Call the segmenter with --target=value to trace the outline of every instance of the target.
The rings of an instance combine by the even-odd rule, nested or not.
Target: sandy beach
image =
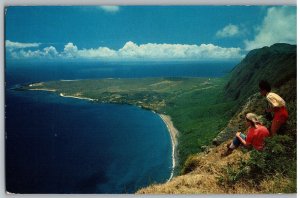
[[[31,88],[27,90],[40,91],[45,91],[56,92],[56,90],[54,89],[38,88]]]
[[[80,99],[92,101],[95,101],[95,99],[93,99],[85,97],[73,96],[69,95],[65,95],[62,93],[58,94],[62,97],[67,97],[71,98]],[[56,92],[58,91],[54,89],[40,88],[30,88],[27,90],[38,91],[47,91],[52,92]],[[37,85],[38,84],[33,84],[29,85],[29,87],[33,87]],[[40,84],[42,83],[37,83]]]
[[[67,97],[71,98],[80,99],[92,101],[95,101],[95,99],[88,98],[86,97],[72,96],[65,95],[62,93],[60,93],[60,96],[63,97]]]
[[[174,126],[171,120],[171,117],[167,115],[161,114],[159,114],[159,115],[165,123],[167,127],[170,134],[172,145],[172,171],[169,179],[167,180],[169,181],[171,180],[174,174],[174,170],[176,165],[176,148],[178,143],[177,141],[177,137],[179,133],[177,129]]]

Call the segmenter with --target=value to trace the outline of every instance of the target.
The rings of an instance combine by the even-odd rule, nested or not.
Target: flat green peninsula
[[[31,84],[25,87],[25,89],[51,91],[66,97],[72,97],[92,100],[96,102],[106,103],[127,104],[134,105],[157,112],[157,113],[169,115],[171,118],[175,127],[179,130],[177,153],[178,161],[176,169],[177,174],[178,174],[188,156],[195,153],[199,152],[203,146],[211,144],[212,140],[226,124],[230,116],[228,112],[232,106],[232,102],[224,100],[223,88],[226,81],[224,78],[179,78],[138,78],[134,79],[112,78],[93,80],[67,80],[44,82]]]

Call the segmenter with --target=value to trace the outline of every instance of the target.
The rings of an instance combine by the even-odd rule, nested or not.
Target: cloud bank
[[[216,34],[216,36],[220,38],[231,37],[235,36],[239,34],[240,34],[240,32],[239,27],[235,25],[230,24],[226,26],[223,29],[219,30]]]
[[[297,27],[296,18],[296,8],[290,7],[282,6],[284,7],[273,7],[268,9],[266,17],[265,17],[261,26],[257,28],[257,33],[253,40],[245,40],[244,42],[246,50],[251,50],[256,48],[260,48],[264,46],[269,46],[275,43],[283,43],[296,44],[296,37],[297,39],[296,32]]]
[[[50,46],[43,49],[34,50],[18,49],[8,51],[8,57],[17,59],[28,58],[41,58],[64,59],[92,59],[115,60],[115,61],[122,60],[122,61],[127,60],[217,60],[240,59],[244,57],[240,48],[225,48],[211,44],[192,45],[180,44],[161,44],[151,43],[139,45],[129,40],[122,48],[115,50],[106,47],[102,47],[87,49],[80,49],[74,44],[70,42],[65,45],[63,51],[58,52],[54,46]]]
[[[27,43],[13,42],[9,40],[6,40],[5,45],[7,49],[14,49],[29,48],[35,48],[40,46],[40,43]]]

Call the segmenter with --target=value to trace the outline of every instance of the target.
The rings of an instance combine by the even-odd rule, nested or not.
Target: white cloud
[[[106,47],[100,47],[96,49],[90,48],[92,49],[85,49],[79,50],[77,46],[72,43],[67,43],[69,44],[66,44],[63,51],[60,55],[61,57],[68,58],[103,58],[116,57],[116,51],[110,49]]]
[[[53,58],[58,56],[58,53],[55,47],[51,46],[49,47],[47,47],[43,49],[44,51],[44,55],[49,57],[53,57]]]
[[[138,45],[130,41],[124,45],[124,47],[118,50],[118,56],[121,58],[154,59],[194,59],[198,60],[219,59],[229,59],[240,58],[242,57],[240,48],[224,48],[210,44],[193,45],[177,44],[156,44],[151,43],[140,45]]]
[[[57,52],[54,46],[47,47],[42,50],[31,51],[31,50],[26,51],[23,49],[18,51],[16,50],[10,52],[11,57],[16,58],[53,58],[68,59],[72,58],[89,59],[118,60],[214,60],[235,59],[239,59],[244,58],[240,48],[225,48],[211,44],[192,45],[178,44],[161,44],[151,43],[139,45],[129,40],[122,48],[115,50],[105,47],[101,47],[94,49],[78,49],[78,47],[71,42],[66,44],[62,52]]]
[[[17,49],[26,48],[39,47],[40,45],[40,43],[27,43],[13,42],[9,40],[6,40],[5,44],[6,48],[11,49]]]
[[[116,51],[110,49],[106,47],[100,47],[96,49],[83,49],[78,51],[78,56],[82,58],[113,58],[117,57],[117,55]]]
[[[26,51],[22,49],[19,53],[19,58],[39,58],[43,56],[43,52],[39,50],[33,51],[30,50]]]
[[[64,56],[68,58],[75,58],[77,56],[78,50],[77,46],[70,42],[69,43],[65,45],[64,50],[62,54],[62,56]]]
[[[20,51],[13,50],[9,51],[10,54],[12,58],[18,59],[35,58],[57,58],[59,55],[55,47],[52,46],[44,48],[41,52],[41,50],[34,50],[36,51],[29,50],[25,51],[24,49],[18,50]]]
[[[221,38],[228,37],[232,37],[238,35],[240,32],[239,27],[235,25],[230,24],[226,26],[221,30],[219,30],[216,34],[217,37]]]
[[[107,12],[112,13],[118,12],[120,10],[119,6],[100,6],[99,8]]]
[[[271,45],[275,43],[283,43],[296,44],[296,31],[297,27],[296,18],[296,8],[292,7],[282,6],[284,7],[273,7],[268,9],[267,14],[263,21],[262,25],[257,29],[257,33],[254,40],[244,40],[246,50],[251,50],[253,49]]]

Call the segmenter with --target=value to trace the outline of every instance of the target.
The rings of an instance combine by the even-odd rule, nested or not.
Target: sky
[[[238,60],[243,58],[250,50],[272,45],[279,42],[283,43],[296,44],[296,6],[161,6],[13,6],[5,8],[5,34],[6,58],[12,60],[22,60],[26,59],[35,60],[72,60],[77,59],[88,60],[92,59],[109,61],[152,60],[193,60],[202,61]]]

